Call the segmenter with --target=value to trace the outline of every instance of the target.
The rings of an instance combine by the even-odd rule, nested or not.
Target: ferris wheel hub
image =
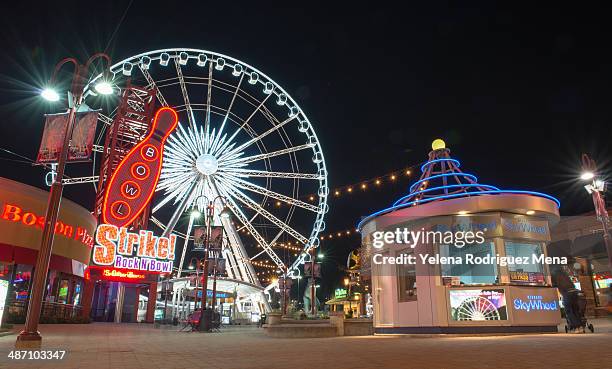
[[[207,176],[212,175],[217,172],[218,168],[218,161],[216,157],[210,154],[201,154],[196,160],[196,167],[199,172]]]

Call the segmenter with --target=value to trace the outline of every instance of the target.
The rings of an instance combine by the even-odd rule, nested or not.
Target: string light
[[[324,235],[320,235],[320,239],[323,240],[327,238],[327,239],[331,239],[335,237],[340,237],[354,235],[358,235],[360,234],[357,229],[352,228],[345,230],[332,232],[328,234]]]
[[[403,174],[407,177],[412,174],[412,166],[408,169],[397,170],[384,175],[375,177],[355,184],[347,185],[334,189],[333,192],[336,197],[340,197],[343,192],[351,194],[354,192],[353,189],[356,185],[364,191],[368,190],[368,184],[373,184],[380,188],[380,185],[385,183],[384,179],[387,178],[391,181],[386,182],[388,183],[395,182],[398,178],[398,176]],[[267,202],[263,205],[270,207],[283,207],[285,206],[290,207],[295,205],[281,201],[277,201],[275,202]],[[318,196],[315,194],[308,194],[302,197],[307,197],[308,201],[314,202]],[[250,205],[249,208],[253,208]]]

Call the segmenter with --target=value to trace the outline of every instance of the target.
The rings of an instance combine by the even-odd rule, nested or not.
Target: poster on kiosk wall
[[[451,312],[451,318],[455,321],[476,321],[499,320],[508,320],[505,294],[503,289],[451,289],[449,292]]]

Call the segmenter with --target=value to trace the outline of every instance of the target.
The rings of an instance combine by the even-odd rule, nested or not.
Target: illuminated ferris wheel
[[[289,93],[262,72],[250,65],[231,57],[206,50],[177,48],[152,51],[133,56],[111,66],[113,82],[125,91],[132,86],[141,86],[143,90],[133,89],[137,98],[140,90],[143,100],[148,90],[157,107],[166,106],[174,108],[179,113],[179,125],[167,140],[162,171],[151,208],[150,220],[165,232],[174,232],[185,237],[185,248],[194,247],[189,242],[194,219],[190,214],[192,210],[204,211],[208,200],[222,197],[223,201],[215,203],[215,207],[228,207],[233,214],[231,219],[215,216],[214,223],[223,226],[229,241],[228,273],[231,277],[260,285],[251,262],[268,257],[282,274],[296,277],[299,273],[298,266],[309,257],[308,252],[319,245],[319,234],[325,227],[324,216],[328,210],[327,199],[329,191],[324,157],[318,138],[308,118]],[[109,126],[122,109],[116,106],[100,113],[101,126]],[[128,102],[125,111],[145,111],[143,106]],[[293,244],[290,254],[277,246],[282,244]],[[106,147],[101,133],[94,148]],[[99,160],[92,177],[97,175]]]

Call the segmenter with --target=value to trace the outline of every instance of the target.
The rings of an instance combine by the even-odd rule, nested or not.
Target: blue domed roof
[[[560,208],[560,201],[552,196],[539,192],[520,190],[503,190],[491,185],[478,183],[478,179],[475,175],[463,172],[460,168],[460,162],[450,156],[450,152],[448,148],[443,147],[432,150],[429,154],[428,161],[421,166],[421,177],[411,185],[407,194],[395,201],[391,207],[381,210],[366,217],[359,223],[358,228],[366,221],[375,216],[398,209],[410,206],[416,206],[430,202],[465,197],[484,195],[507,194],[524,194],[546,198],[555,202]]]

